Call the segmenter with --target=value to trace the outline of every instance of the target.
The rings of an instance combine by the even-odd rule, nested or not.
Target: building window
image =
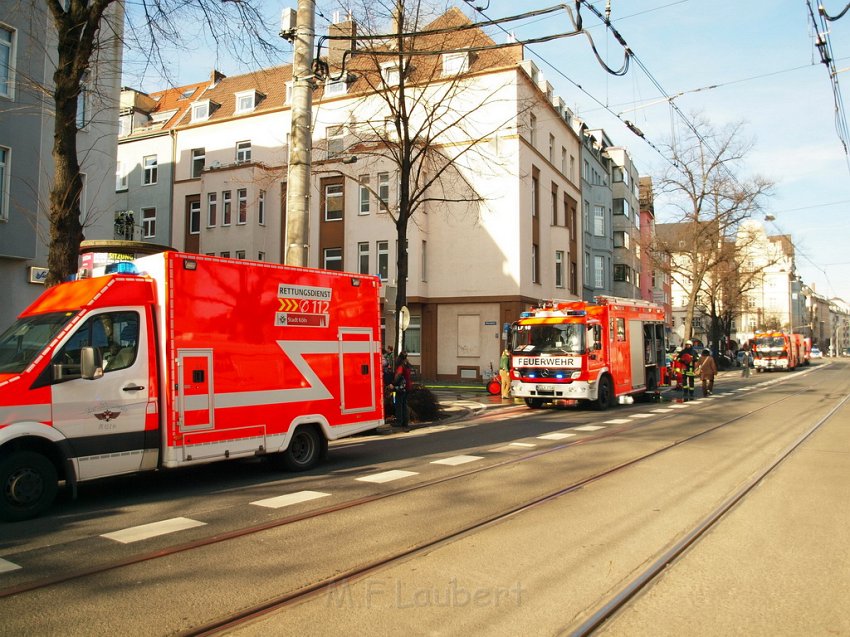
[[[323,269],[330,270],[341,271],[343,270],[342,263],[342,248],[328,248],[323,250]]]
[[[336,157],[343,154],[345,149],[344,136],[344,126],[333,126],[331,127],[327,127],[326,131],[327,151],[328,157]]]
[[[569,173],[570,179],[574,184],[576,181],[576,161],[575,157],[571,155],[570,158],[570,164]]]
[[[561,173],[566,176],[567,174],[567,152],[565,147],[561,147]]]
[[[363,274],[370,274],[370,265],[369,242],[358,243],[358,273]]]
[[[143,178],[142,185],[152,185],[157,183],[158,173],[158,162],[156,154],[151,156],[147,156],[143,158]]]
[[[531,256],[532,276],[532,283],[540,283],[539,270],[539,259],[538,244],[532,244]]]
[[[191,110],[191,122],[206,121],[209,117],[210,111],[210,105],[209,100],[204,100],[204,101],[193,104]]]
[[[191,178],[200,178],[205,166],[205,148],[198,148],[196,149],[192,149],[191,154]]]
[[[16,39],[16,31],[6,26],[0,26],[0,95],[9,98],[14,98],[15,49]]]
[[[256,91],[254,90],[240,92],[235,94],[235,114],[244,113],[253,111],[256,104]]]
[[[237,189],[237,224],[240,225],[247,223],[247,189]]]
[[[427,241],[423,240],[421,243],[421,282],[427,282]]]
[[[326,184],[324,195],[324,221],[338,221],[343,219],[343,184],[340,183],[336,184]]]
[[[555,284],[556,288],[564,288],[564,251],[555,251]]]
[[[228,251],[222,251],[221,253],[221,257],[228,258],[230,258],[230,252]]]
[[[243,163],[251,161],[251,141],[240,141],[236,143],[236,163]]]
[[[623,231],[618,231],[614,233],[614,248],[623,248],[628,249],[630,246],[630,236],[627,232]]]
[[[265,200],[266,190],[260,190],[258,197],[258,225],[265,225]]]
[[[208,216],[207,227],[214,227],[217,222],[217,192],[212,192],[208,194],[207,198],[208,208]]]
[[[259,251],[258,253],[257,260],[260,261],[265,261],[265,252],[263,251]]]
[[[389,206],[389,173],[383,172],[385,173],[378,173],[378,197],[380,205],[380,209],[383,211],[387,211]]]
[[[232,212],[231,191],[222,191],[222,226],[231,226]]]
[[[365,215],[370,213],[370,196],[369,183],[370,179],[368,175],[361,175],[359,178],[359,215]]]
[[[469,52],[456,52],[454,53],[447,53],[442,55],[442,76],[452,76],[467,72],[469,68]]]
[[[243,261],[246,257],[246,251],[244,250],[237,250],[235,253],[235,258],[238,259],[243,259]]]
[[[381,73],[384,83],[388,86],[397,86],[400,82],[401,78],[400,67],[397,62],[391,62],[389,63],[385,63],[381,65]]]
[[[552,220],[551,222],[553,226],[558,226],[558,186],[554,183],[552,183],[551,200],[551,210]]]
[[[421,317],[417,315],[411,315],[407,330],[405,332],[405,336],[404,340],[405,344],[405,350],[408,354],[417,355],[421,355]]]
[[[618,198],[613,200],[614,207],[612,212],[616,215],[623,215],[630,218],[630,209],[629,202],[622,198]]]
[[[531,184],[531,216],[536,218],[538,207],[538,174],[536,169],[533,169]]]
[[[629,266],[624,264],[614,264],[614,281],[623,282],[631,282],[631,274]]]
[[[118,160],[116,167],[116,183],[115,187],[116,191],[124,191],[128,189],[128,176],[125,170],[123,161]]]
[[[149,239],[154,237],[156,233],[156,208],[142,208],[142,235],[144,239]]]
[[[548,156],[550,164],[554,165],[555,157],[554,159],[555,145],[555,139],[554,135],[550,134],[549,137]]]
[[[570,280],[570,291],[573,295],[577,295],[578,291],[577,264],[575,261],[570,261],[570,270],[569,274]]]
[[[605,211],[603,206],[599,206],[595,206],[593,211],[594,215],[593,232],[594,236],[601,237],[605,237]]]
[[[591,288],[591,257],[590,253],[586,252],[584,256],[584,285]]]
[[[0,147],[0,221],[7,221],[9,217],[9,207],[8,203],[9,193],[9,173],[11,149],[4,147]]]
[[[605,288],[605,281],[604,256],[594,256],[594,287],[597,289],[601,289]]]
[[[529,113],[529,138],[530,144],[534,147],[536,147],[537,135],[537,118],[533,113]]]
[[[200,228],[201,208],[200,201],[192,201],[189,206],[189,234],[200,234]]]
[[[347,92],[348,83],[346,77],[335,81],[328,80],[325,85],[325,97],[332,97],[346,94]]]
[[[387,241],[378,241],[376,244],[377,266],[378,270],[378,275],[382,281],[388,281],[389,263],[389,248],[388,250],[389,242]]]

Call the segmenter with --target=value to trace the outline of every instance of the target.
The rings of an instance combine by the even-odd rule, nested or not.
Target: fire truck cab
[[[598,296],[594,304],[583,301],[551,301],[523,313],[512,326],[511,395],[523,399],[530,408],[539,408],[546,402],[573,400],[592,404],[599,409],[607,409],[620,397],[655,392],[665,380],[666,362],[666,340],[665,315],[663,307],[641,300]]]

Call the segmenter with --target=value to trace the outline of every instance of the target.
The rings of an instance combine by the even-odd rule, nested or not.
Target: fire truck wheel
[[[611,406],[613,402],[613,388],[611,380],[609,376],[603,376],[599,382],[597,399],[593,404],[594,408],[598,410],[604,410]]]
[[[524,400],[527,406],[532,409],[540,409],[543,404],[543,400],[539,398],[525,398]]]
[[[293,435],[288,447],[282,454],[282,462],[285,468],[292,471],[305,471],[315,467],[326,451],[327,442],[315,427],[302,425],[297,428]]]
[[[52,504],[58,489],[58,479],[56,470],[52,463],[41,454],[29,451],[16,451],[0,460],[0,487],[2,494],[0,501],[0,519],[7,521],[19,521],[33,518],[41,514]]]

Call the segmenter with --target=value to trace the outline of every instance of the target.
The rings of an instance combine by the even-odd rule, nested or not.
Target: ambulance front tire
[[[525,398],[524,401],[527,406],[532,409],[538,409],[542,408],[543,404],[543,400],[540,398]]]
[[[305,425],[297,427],[287,448],[281,455],[281,460],[285,469],[292,471],[304,471],[314,468],[327,453],[327,441],[316,426]]]
[[[56,469],[50,460],[37,452],[22,450],[13,452],[0,459],[0,519],[12,522],[30,519],[38,516],[48,509],[54,500],[58,490],[58,478]]]

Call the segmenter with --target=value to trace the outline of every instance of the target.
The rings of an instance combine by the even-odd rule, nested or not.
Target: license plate
[[[555,386],[553,385],[538,385],[537,388],[538,391],[543,391],[550,392],[555,390]]]

